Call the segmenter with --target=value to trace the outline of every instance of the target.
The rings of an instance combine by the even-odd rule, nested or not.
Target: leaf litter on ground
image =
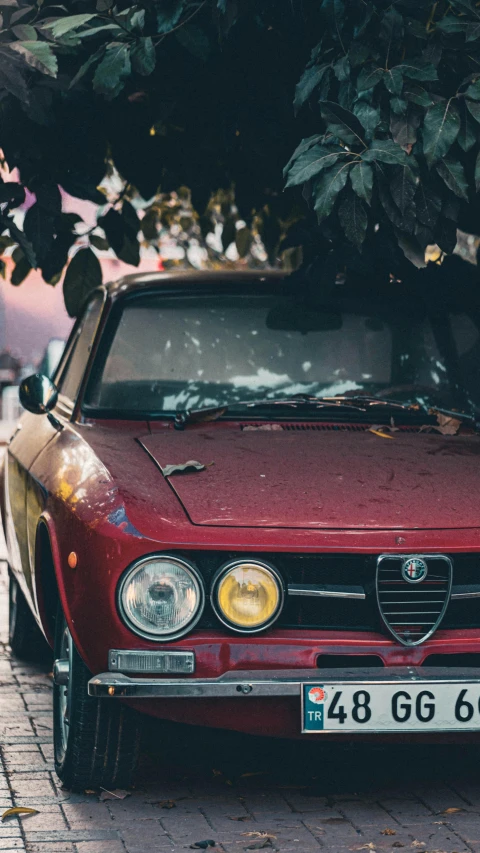
[[[37,809],[25,807],[12,807],[3,812],[1,818],[1,822],[5,821],[11,817],[16,817],[22,815],[32,815],[39,814],[39,811]]]
[[[121,789],[117,789],[113,791],[110,791],[104,788],[100,788],[102,792],[99,797],[100,801],[113,800],[117,799],[122,800],[127,797],[131,796],[131,792]]]

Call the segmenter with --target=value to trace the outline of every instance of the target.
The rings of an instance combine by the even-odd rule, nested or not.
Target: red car
[[[21,399],[26,410],[9,446],[3,473],[2,512],[10,560],[10,640],[14,653],[23,659],[38,653],[43,633],[54,649],[54,732],[56,773],[71,789],[128,784],[138,750],[140,711],[167,720],[294,738],[429,737],[473,736],[480,728],[480,442],[476,418],[480,389],[480,303],[478,292],[457,290],[423,297],[403,284],[337,284],[330,293],[299,287],[280,275],[251,272],[180,273],[132,276],[93,292],[73,331],[53,381],[37,374],[22,383]]]

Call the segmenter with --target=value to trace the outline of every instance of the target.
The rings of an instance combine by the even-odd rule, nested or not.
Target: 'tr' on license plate
[[[311,683],[302,685],[302,733],[359,733],[363,731],[387,732],[470,731],[480,730],[480,682],[420,682],[370,683],[360,682],[332,683]]]

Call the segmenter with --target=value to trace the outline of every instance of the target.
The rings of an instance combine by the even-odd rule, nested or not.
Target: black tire
[[[56,659],[69,660],[68,686],[54,685],[53,707],[54,723],[54,749],[55,769],[64,786],[73,791],[81,792],[87,789],[103,787],[110,789],[129,787],[137,763],[140,739],[140,729],[137,715],[120,701],[90,697],[87,691],[88,680],[92,677],[77,651],[70,634],[61,608],[57,617],[54,655]]]
[[[48,654],[48,646],[42,633],[37,624],[23,593],[13,573],[9,571],[9,643],[15,657],[25,661],[37,661],[45,659]]]

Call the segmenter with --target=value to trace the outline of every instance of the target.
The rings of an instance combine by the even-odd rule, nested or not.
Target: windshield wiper
[[[338,402],[340,404],[347,404],[351,401],[354,403],[362,403],[368,406],[381,406],[401,409],[407,411],[426,411],[425,407],[416,402],[414,403],[405,403],[387,398],[368,395],[336,395],[331,397],[326,396],[319,398],[322,401]]]
[[[205,407],[197,409],[188,409],[176,412],[173,426],[180,431],[188,424],[208,422],[217,420],[229,411],[239,408],[266,408],[277,407],[298,408],[311,407],[317,409],[326,409],[339,408],[366,412],[367,408],[356,405],[345,405],[339,400],[300,394],[287,398],[250,400],[237,402],[229,406]]]

